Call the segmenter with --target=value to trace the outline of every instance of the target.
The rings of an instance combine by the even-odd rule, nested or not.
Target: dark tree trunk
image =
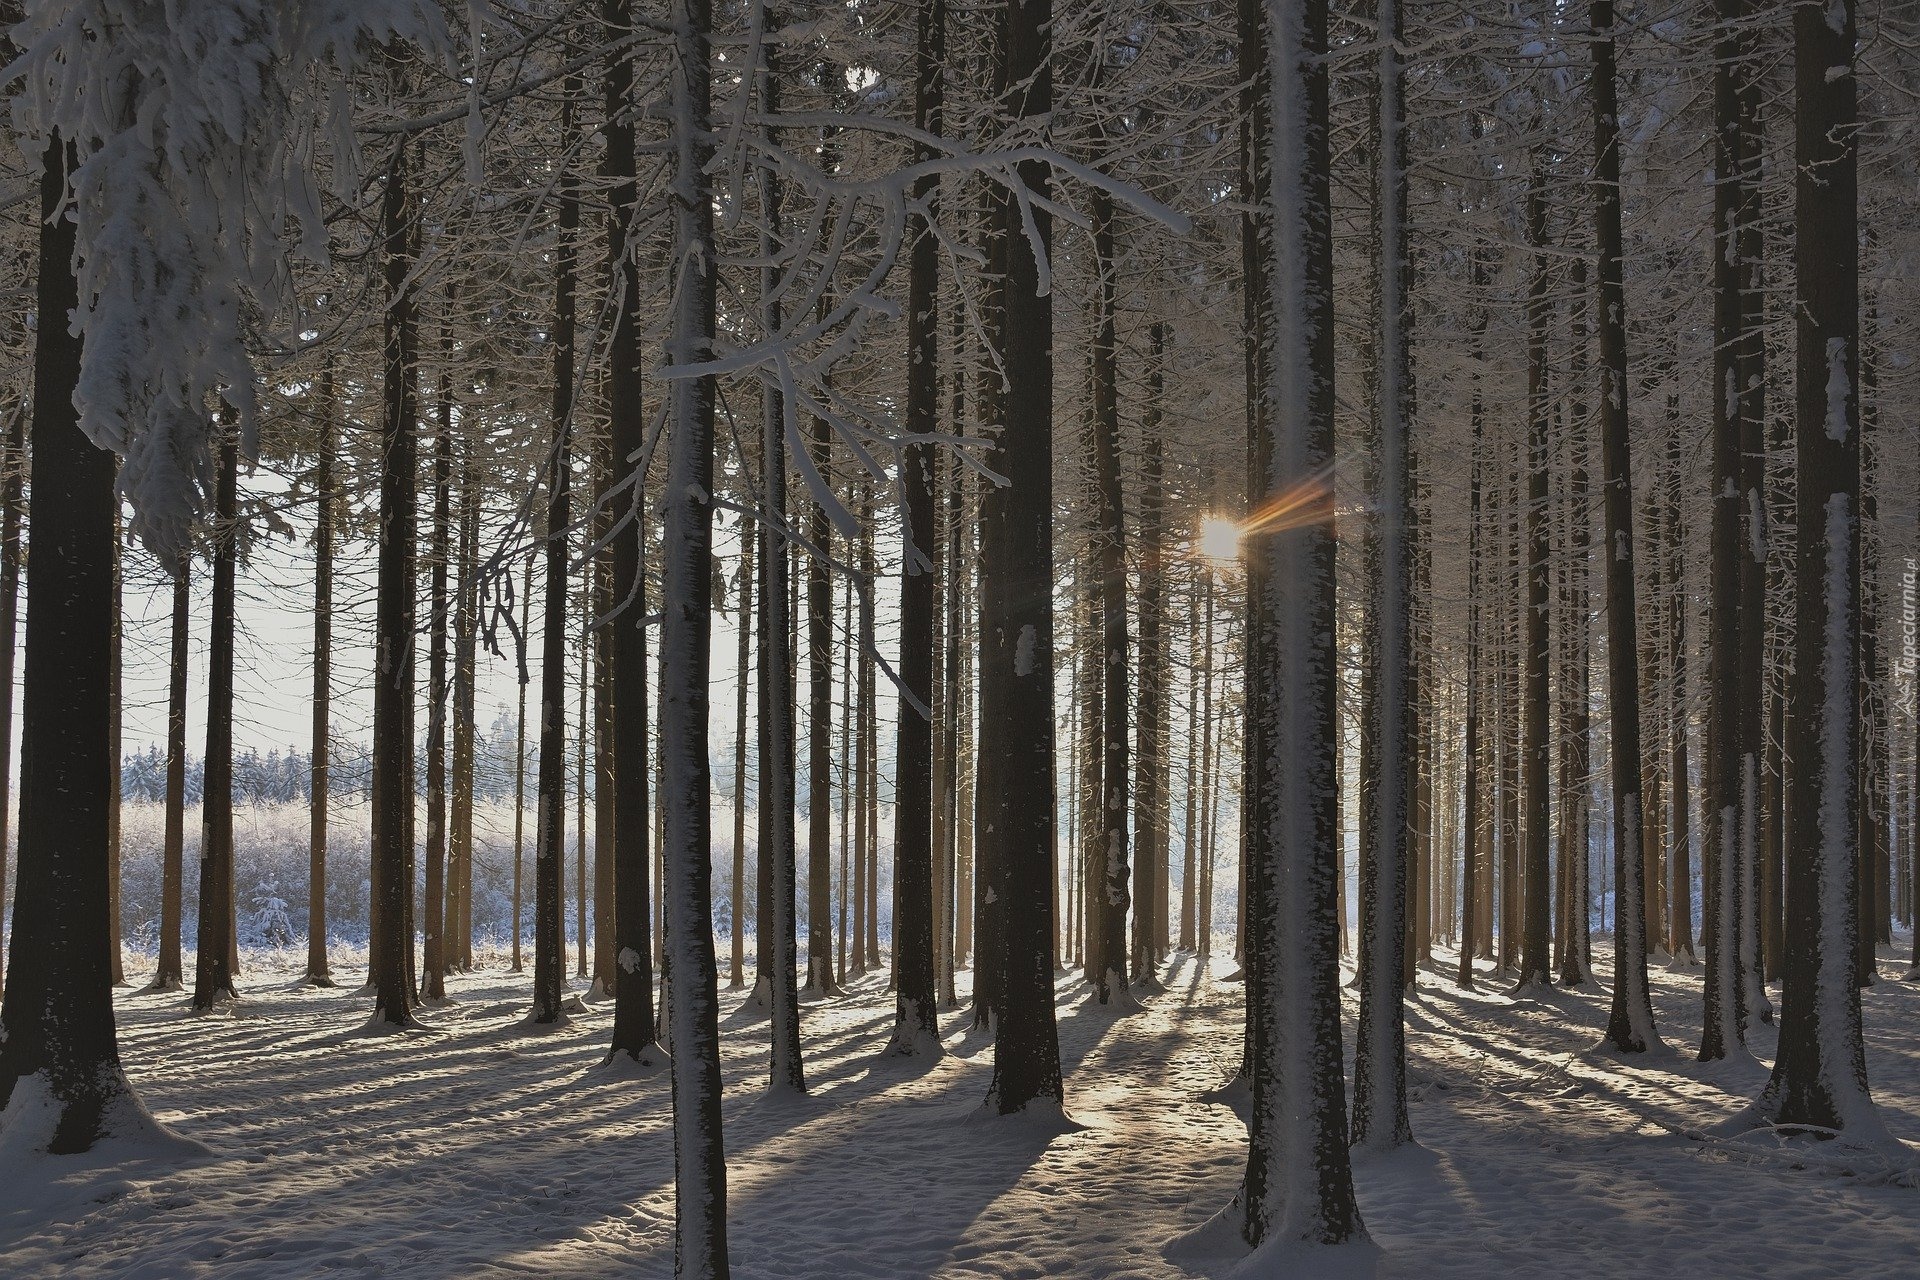
[[[206,724],[206,748],[203,763],[203,826],[200,860],[196,976],[191,1007],[206,1012],[221,1002],[237,998],[232,972],[234,863],[232,812],[235,602],[237,558],[237,447],[231,430],[222,425],[218,455],[213,527],[213,562],[209,622]]]
[[[1473,333],[1474,358],[1471,393],[1472,449],[1470,463],[1468,531],[1468,586],[1465,670],[1463,835],[1462,840],[1462,880],[1457,981],[1461,987],[1471,990],[1474,984],[1474,959],[1478,952],[1477,929],[1490,925],[1480,912],[1480,849],[1484,802],[1481,783],[1482,745],[1480,739],[1480,675],[1483,643],[1480,603],[1483,583],[1482,480],[1483,405],[1481,388],[1485,309],[1476,311]],[[1476,291],[1484,283],[1481,257],[1474,255],[1472,270]]]
[[[740,554],[737,616],[736,691],[733,800],[733,847],[732,851],[730,989],[744,989],[744,943],[746,914],[745,865],[748,700],[751,677],[751,640],[754,603],[755,546],[757,541],[757,522],[750,516],[743,516],[739,522]],[[757,935],[761,921],[756,908],[754,923]]]
[[[309,890],[307,984],[324,988],[334,986],[327,954],[327,850],[330,789],[331,670],[335,492],[338,437],[334,419],[337,408],[334,365],[330,358],[322,374],[320,405],[320,447],[314,478],[315,516],[315,562],[312,721],[309,810]],[[184,748],[185,640],[183,621],[176,619],[175,677],[179,693],[182,744]],[[170,727],[169,796],[173,795],[171,731]],[[184,583],[186,565],[183,560],[181,574]],[[182,606],[177,594],[176,611]]]
[[[1544,160],[1537,155],[1526,201],[1527,235],[1535,251],[1527,304],[1528,342],[1528,414],[1525,579],[1521,634],[1523,678],[1520,757],[1523,817],[1522,895],[1520,968],[1515,990],[1551,985],[1549,819],[1549,648],[1547,611],[1551,570],[1547,507],[1549,484],[1551,414],[1547,381],[1547,345],[1551,315],[1550,274],[1546,253],[1546,201]]]
[[[115,511],[114,458],[81,435],[72,398],[80,372],[81,342],[63,323],[42,323],[35,337],[32,439],[35,485],[27,529],[33,558],[27,586],[27,628],[21,720],[21,770],[18,869],[8,986],[0,1009],[0,1111],[6,1110],[22,1085],[40,1111],[26,1145],[57,1154],[83,1152],[146,1121],[119,1062],[113,1011],[107,917],[110,904],[107,786],[111,766],[109,689],[103,676],[110,662]],[[65,317],[79,306],[72,268],[76,227],[61,211],[72,155],[56,134],[43,152],[36,309],[39,317]]]
[[[372,936],[369,980],[375,999],[372,1023],[397,1028],[415,1025],[412,967],[414,637],[416,624],[417,334],[412,274],[415,258],[412,234],[415,211],[406,145],[395,145],[387,171],[381,223],[386,291],[380,486],[380,539],[377,578],[372,776]],[[397,56],[393,64],[396,96],[405,88]]]
[[[1668,673],[1668,743],[1669,801],[1661,879],[1663,918],[1669,953],[1677,960],[1693,961],[1691,873],[1692,810],[1688,733],[1691,701],[1688,692],[1688,616],[1690,608],[1685,581],[1687,531],[1681,520],[1679,497],[1685,465],[1681,452],[1680,432],[1676,430],[1669,436],[1667,473],[1663,485],[1666,499],[1664,548],[1670,590],[1666,593],[1665,662]]]
[[[536,803],[533,1003],[526,1021],[536,1026],[566,1022],[566,990],[563,875],[565,830],[568,579],[567,534],[572,521],[571,495],[576,325],[575,235],[579,221],[578,190],[571,176],[563,174],[559,185],[556,236],[552,406],[553,440],[549,462],[546,531],[540,736]],[[562,96],[563,154],[570,154],[574,135],[573,105],[577,88],[570,77]]]
[[[808,934],[806,992],[820,999],[841,994],[833,964],[832,825],[832,706],[833,594],[828,562],[833,530],[823,501],[812,501],[807,534],[814,549],[807,559],[806,596],[808,681],[809,779],[807,909]],[[831,427],[824,418],[814,417],[810,442],[814,469],[829,483]]]
[[[1096,906],[1099,950],[1087,965],[1098,1004],[1128,1003],[1127,919],[1130,903],[1128,799],[1130,695],[1128,670],[1127,581],[1116,348],[1114,210],[1111,194],[1097,188],[1090,196],[1095,268],[1097,273],[1095,330],[1092,347],[1092,425],[1096,498],[1095,549],[1099,599],[1098,629],[1093,638],[1094,677],[1101,684],[1101,713],[1096,740],[1100,749],[1099,785],[1087,823],[1097,842]]]
[[[9,825],[11,816],[10,793],[13,759],[14,688],[23,506],[23,484],[28,464],[26,433],[29,405],[24,401],[10,417],[0,465],[0,916],[5,915],[7,862],[11,846]],[[176,987],[179,973],[176,942]],[[0,957],[0,973],[4,973],[4,957]]]
[[[1251,204],[1260,222],[1262,331],[1269,345],[1255,381],[1259,404],[1250,445],[1249,508],[1258,514],[1285,508],[1294,518],[1248,529],[1245,746],[1251,776],[1273,783],[1252,788],[1247,800],[1247,920],[1253,932],[1247,951],[1250,1085],[1249,1153],[1240,1207],[1243,1237],[1253,1247],[1276,1240],[1335,1245],[1364,1235],[1352,1188],[1341,1058],[1337,897],[1336,549],[1330,477],[1334,456],[1334,348],[1328,120],[1327,5],[1324,0],[1270,0],[1259,17],[1241,0],[1241,27],[1255,161]]]
[[[945,678],[947,716],[944,728],[944,800],[953,871],[951,895],[955,905],[954,934],[955,965],[964,965],[974,954],[974,864],[971,835],[973,826],[972,771],[962,769],[960,761],[971,756],[973,703],[970,679],[973,647],[965,643],[968,618],[966,587],[974,558],[969,525],[963,513],[966,474],[956,459],[951,465],[947,496],[948,533],[945,562],[950,568],[945,577]],[[963,424],[962,379],[956,345],[952,423]],[[942,991],[947,1007],[959,1007],[957,991]]]
[[[158,964],[147,991],[176,992],[183,987],[182,930],[186,735],[191,610],[190,557],[182,554],[174,572],[169,667],[169,689],[161,911]],[[324,966],[324,882],[322,878],[319,910],[322,936],[320,978],[315,981],[310,957],[308,980],[314,985],[332,985]]]
[[[612,944],[617,944],[614,1024],[608,1061],[653,1066],[663,1060],[657,1045],[651,939],[649,774],[645,564],[647,492],[642,454],[644,432],[639,278],[634,229],[638,206],[635,154],[633,45],[618,43],[606,66],[605,86],[610,280],[616,293],[607,379],[611,465],[627,471],[628,493],[610,542],[610,596],[621,602],[608,627],[611,777],[603,776],[611,811]],[[602,15],[610,42],[627,41],[632,29],[632,0],[604,0]],[[738,986],[740,956],[736,915],[734,971]],[[737,817],[735,863],[738,885],[739,821]],[[745,603],[744,586],[740,625],[745,636]],[[744,662],[737,673],[743,690],[746,677]]]
[[[612,688],[611,628],[603,622],[593,627],[585,660],[592,664],[592,754],[594,817],[592,884],[592,945],[589,998],[602,1000],[617,993],[616,942],[616,832]],[[613,521],[609,493],[613,486],[616,461],[609,432],[601,432],[593,447],[596,488],[591,535],[602,548],[594,558],[588,585],[590,594],[586,617],[604,619],[613,607],[615,595],[612,567],[612,546],[606,544]],[[613,360],[639,358],[632,352],[637,342],[629,339],[628,356],[612,355]],[[636,706],[645,707],[644,695]]]
[[[1376,279],[1370,481],[1372,513],[1365,532],[1369,613],[1372,629],[1365,656],[1369,678],[1362,688],[1373,788],[1362,792],[1361,942],[1351,1141],[1382,1151],[1412,1141],[1406,1094],[1404,1003],[1409,907],[1408,885],[1414,724],[1410,722],[1411,569],[1409,526],[1413,503],[1409,450],[1412,304],[1407,286],[1406,163],[1401,9],[1398,0],[1377,0],[1375,11],[1381,34],[1375,88],[1374,244]],[[1263,439],[1255,445],[1272,460],[1274,443]],[[1338,734],[1338,719],[1329,708],[1330,733]]]
[[[1639,685],[1632,535],[1632,501],[1627,399],[1629,387],[1622,261],[1620,165],[1612,0],[1591,0],[1592,104],[1595,141],[1594,193],[1598,288],[1597,309],[1602,387],[1600,415],[1606,546],[1608,653],[1617,906],[1615,979],[1607,1039],[1620,1052],[1643,1052],[1658,1045],[1648,987],[1640,813],[1641,763]]]
[[[1788,753],[1791,763],[1785,896],[1786,939],[1778,1053],[1768,1084],[1749,1114],[1758,1123],[1840,1132],[1855,1141],[1875,1141],[1885,1134],[1869,1096],[1857,986],[1857,759],[1859,704],[1857,563],[1854,558],[1859,515],[1858,250],[1855,45],[1857,30],[1853,0],[1836,0],[1831,6],[1794,11],[1796,85],[1795,198],[1797,450],[1796,639],[1788,715]]]
[[[444,932],[447,916],[447,716],[449,697],[448,670],[448,570],[451,553],[453,442],[451,356],[451,329],[441,328],[441,366],[437,394],[437,428],[433,461],[433,522],[429,552],[428,737],[426,756],[426,806],[425,873],[422,913],[421,1000],[445,999],[444,978],[448,965]]]
[[[1004,753],[983,750],[977,738],[973,748],[975,857],[974,912],[976,932],[973,1029],[993,1032],[1004,996],[1006,965],[1003,922],[1006,903],[997,886],[1007,841]],[[992,559],[998,547],[996,525],[1004,520],[1005,488],[987,484],[980,489],[976,612],[977,712],[983,725],[1001,725],[1006,682],[1000,667],[1006,588],[1002,580],[1009,567]],[[984,271],[981,323],[990,349],[980,353],[976,422],[984,435],[999,423],[1004,432],[1009,394],[993,345],[996,338],[1005,340],[1004,290],[995,283],[1004,279],[1010,246],[1003,209],[989,194],[982,224]],[[995,76],[1004,76],[1004,49],[997,54]],[[1006,5],[996,8],[993,21],[1004,26]],[[1050,354],[1045,381],[1051,385]]]
[[[1591,340],[1591,309],[1586,296],[1588,273],[1584,258],[1572,263],[1572,281],[1580,296],[1576,304],[1574,401],[1569,412],[1573,423],[1569,551],[1570,607],[1568,611],[1570,661],[1565,733],[1568,752],[1565,838],[1567,842],[1570,883],[1567,892],[1566,950],[1562,966],[1562,985],[1576,987],[1595,983],[1591,964],[1589,855],[1592,808],[1590,704],[1591,510],[1589,499],[1589,407],[1585,401]]]
[[[981,558],[994,599],[983,618],[981,665],[984,722],[997,726],[998,790],[994,857],[987,892],[999,919],[995,944],[1003,956],[989,1109],[1003,1115],[1062,1103],[1062,1082],[1053,994],[1051,885],[1054,818],[1052,442],[1052,297],[1041,292],[1036,258],[1050,254],[1051,215],[1040,205],[1027,215],[1002,191],[992,201],[992,230],[1000,271],[993,319],[1004,376],[1003,427],[992,461],[1009,483],[988,501],[983,519]],[[1052,0],[1023,0],[1001,6],[994,87],[1012,119],[1031,122],[1052,113]],[[1051,190],[1047,165],[1027,160],[1017,167],[1017,179],[1039,198]],[[1028,227],[1039,243],[1025,243]]]
[[[758,915],[760,964],[756,985],[764,979],[771,1004],[769,1092],[802,1093],[806,1088],[801,1047],[798,991],[795,691],[795,590],[789,520],[786,408],[780,390],[763,382],[761,433],[763,503],[759,550],[758,683],[758,850],[764,894]],[[761,167],[757,178],[762,257],[771,263],[782,237],[780,184],[770,168]],[[769,118],[778,111],[784,68],[778,64],[776,46],[762,46],[761,101]],[[775,270],[765,265],[760,278],[761,328],[767,334],[780,332],[782,323]]]
[[[522,663],[519,672],[515,740],[516,758],[514,772],[515,797],[514,814],[514,847],[512,873],[512,935],[510,947],[510,972],[523,973],[522,935],[524,828],[525,808],[527,674]],[[526,637],[530,618],[531,592],[535,555],[530,550],[522,572],[520,634]]]
[[[1162,416],[1165,368],[1166,324],[1154,323],[1148,330],[1149,351],[1143,416],[1144,454],[1141,482],[1138,608],[1140,633],[1139,748],[1134,789],[1138,838],[1134,874],[1135,909],[1132,944],[1132,965],[1136,986],[1153,991],[1160,987],[1153,968],[1167,954],[1169,878],[1168,870],[1167,765],[1168,640],[1166,633],[1165,514],[1166,500]]]
[[[894,982],[897,1012],[888,1054],[936,1058],[940,1053],[936,980],[933,736],[935,630],[941,583],[935,571],[938,537],[934,481],[940,457],[929,437],[937,428],[938,366],[938,257],[930,226],[913,240],[909,265],[907,427],[912,436],[900,456],[904,533],[899,672],[901,686],[896,723],[894,874]],[[917,7],[915,127],[936,138],[944,125],[946,3],[932,0]],[[926,203],[929,224],[937,217],[938,178],[929,174],[916,181],[915,197]],[[923,162],[932,156],[931,143],[918,142],[915,157]],[[949,721],[955,712],[950,688],[944,710]]]
[[[708,733],[715,379],[711,376],[670,378],[666,387],[669,452],[664,504],[661,738],[665,917],[676,1166],[676,1276],[720,1280],[729,1274],[726,1234],[726,1174],[721,1126],[717,970],[711,925],[711,837]],[[676,269],[665,354],[669,368],[683,368],[714,358],[715,311],[713,195],[707,169],[713,148],[709,126],[712,75],[708,0],[675,0],[669,15],[676,37],[670,93],[674,121],[670,203]]]
[[[1870,290],[1865,297],[1857,345],[1859,424],[1859,518],[1855,528],[1856,596],[1860,612],[1857,650],[1860,713],[1857,747],[1859,802],[1858,858],[1860,873],[1858,900],[1857,981],[1861,987],[1873,985],[1877,976],[1876,945],[1885,915],[1885,864],[1883,842],[1886,823],[1886,781],[1882,746],[1878,638],[1878,584],[1879,538],[1877,506],[1879,471],[1873,399],[1874,379],[1872,358],[1874,299]]]
[[[476,663],[479,557],[480,485],[474,453],[476,444],[470,440],[462,452],[458,553],[460,576],[455,595],[449,841],[450,898],[443,923],[445,955],[450,968],[461,972],[472,970],[472,891],[474,808]]]

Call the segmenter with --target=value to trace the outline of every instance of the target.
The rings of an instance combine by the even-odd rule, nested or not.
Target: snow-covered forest
[[[1646,1260],[1677,1276],[1909,1276],[1920,1253],[1920,7],[1894,0],[1526,3],[1290,0],[0,0],[0,249],[10,296],[0,328],[0,1274],[818,1277],[1615,1275]]]

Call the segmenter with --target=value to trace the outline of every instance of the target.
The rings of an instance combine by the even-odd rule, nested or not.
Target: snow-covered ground
[[[192,1018],[179,997],[119,994],[122,1053],[150,1110],[216,1154],[189,1166],[80,1167],[54,1159],[0,1172],[0,1276],[292,1276],[342,1272],[415,1276],[671,1274],[671,1153],[667,1077],[621,1078],[598,1071],[612,1010],[594,1005],[562,1031],[533,1036],[518,1029],[529,980],[492,969],[450,981],[453,1002],[427,1013],[432,1034],[360,1038],[367,1001],[349,991],[293,991],[299,955],[279,965],[258,955],[242,981],[250,997],[227,1016]],[[1244,1128],[1229,1108],[1202,1100],[1237,1057],[1239,987],[1179,956],[1142,1012],[1117,1017],[1087,1003],[1077,980],[1058,983],[1070,1130],[981,1116],[991,1056],[959,1010],[944,1015],[949,1056],[926,1071],[878,1058],[893,1012],[883,975],[856,982],[849,997],[805,1010],[809,1099],[765,1102],[766,1025],[725,992],[726,1131],[733,1272],[742,1277],[1168,1277],[1229,1274],[1236,1260],[1167,1246],[1204,1223],[1232,1196],[1245,1155]],[[1655,1005],[1672,1052],[1627,1064],[1593,1052],[1607,1007],[1596,992],[1515,1003],[1490,979],[1473,995],[1430,973],[1409,1013],[1416,1151],[1358,1164],[1356,1178],[1374,1248],[1318,1257],[1291,1275],[1465,1276],[1910,1277],[1920,1273],[1920,1190],[1873,1171],[1798,1167],[1789,1151],[1684,1136],[1736,1111],[1765,1078],[1757,1061],[1697,1066],[1698,972],[1657,972]],[[1920,987],[1889,980],[1905,969],[1888,954],[1865,1001],[1874,1093],[1894,1134],[1920,1142]]]

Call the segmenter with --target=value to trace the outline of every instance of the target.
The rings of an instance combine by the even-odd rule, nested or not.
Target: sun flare
[[[1207,516],[1201,523],[1199,539],[1199,550],[1204,557],[1214,562],[1223,564],[1237,560],[1241,553],[1240,543],[1241,533],[1239,525],[1233,520],[1219,516]]]

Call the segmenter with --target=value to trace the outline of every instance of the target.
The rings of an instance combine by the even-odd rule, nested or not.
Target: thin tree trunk
[[[745,856],[748,699],[751,676],[751,638],[754,609],[754,550],[757,540],[756,522],[744,515],[739,522],[740,558],[737,614],[735,751],[734,756],[733,808],[734,821],[731,890],[731,940],[729,989],[744,988],[745,883],[746,867]],[[756,933],[760,925],[757,910],[754,918]]]
[[[934,725],[927,716],[934,700],[934,633],[940,586],[932,558],[937,537],[934,480],[939,459],[930,441],[911,442],[901,457],[904,533],[899,672],[901,686],[896,723],[894,870],[894,950],[895,1026],[886,1052],[900,1056],[937,1057],[940,1053],[936,980],[933,740]],[[937,430],[938,290],[937,246],[929,228],[913,240],[909,265],[907,428],[922,438]],[[933,0],[917,7],[915,126],[929,136],[939,136],[944,119],[946,14],[945,0]],[[927,203],[929,223],[935,217],[939,179],[929,174],[916,182],[915,197]],[[931,142],[918,142],[915,153],[923,160],[931,155]],[[953,689],[949,686],[946,717],[954,717]]]
[[[23,485],[28,463],[26,432],[30,404],[24,401],[10,417],[0,465],[0,918],[5,917],[8,854],[11,850],[11,791],[13,762],[14,684],[18,623],[19,581],[21,566],[21,527],[23,516]],[[0,975],[5,971],[5,956],[0,954]],[[174,968],[177,980],[179,969],[177,959]]]
[[[445,999],[444,980],[447,965],[444,935],[447,896],[447,795],[448,627],[449,619],[448,568],[451,555],[451,494],[453,451],[451,354],[453,345],[450,328],[441,327],[441,366],[437,397],[438,426],[433,459],[433,520],[430,550],[428,693],[429,705],[426,768],[427,814],[422,928],[423,938],[420,998],[424,1001]]]
[[[534,886],[534,991],[527,1022],[538,1027],[565,1023],[564,1003],[566,993],[563,868],[565,831],[568,578],[567,533],[572,522],[571,498],[576,326],[575,238],[579,216],[577,187],[570,175],[563,175],[558,192],[555,261],[552,431],[547,496],[539,756],[537,774]],[[573,105],[578,89],[570,77],[561,97],[563,154],[571,154],[574,132]]]
[[[624,471],[629,490],[610,536],[609,594],[623,602],[607,626],[610,776],[602,776],[608,795],[613,942],[615,946],[614,1024],[607,1062],[652,1068],[661,1062],[655,1017],[649,882],[650,844],[646,606],[647,504],[640,285],[634,237],[639,202],[635,154],[634,47],[622,44],[608,58],[604,84],[607,148],[602,170],[608,180],[608,260],[616,299],[609,343],[607,382],[610,465]],[[601,17],[613,42],[626,41],[632,30],[632,0],[604,0]],[[740,767],[736,767],[735,908],[741,855]],[[738,916],[733,925],[735,986],[739,985],[740,955]],[[744,720],[745,662],[737,671]],[[746,600],[744,583],[740,618],[744,649]]]
[[[1140,636],[1139,749],[1134,787],[1136,828],[1139,834],[1135,863],[1132,965],[1136,987],[1159,990],[1155,967],[1167,952],[1169,878],[1167,803],[1167,672],[1164,453],[1162,418],[1165,370],[1166,324],[1157,322],[1148,329],[1149,353],[1143,415],[1144,457],[1141,494],[1138,603]]]
[[[1465,818],[1462,845],[1462,881],[1457,982],[1468,991],[1474,987],[1474,959],[1478,951],[1477,927],[1490,924],[1480,912],[1479,851],[1484,801],[1481,791],[1480,690],[1479,685],[1482,656],[1481,598],[1483,581],[1482,484],[1483,411],[1481,385],[1486,310],[1478,308],[1473,328],[1474,354],[1471,395],[1472,450],[1470,460],[1468,532],[1468,580],[1464,741],[1465,773],[1463,806]],[[1476,253],[1472,264],[1475,289],[1484,283],[1482,260]]]
[[[237,556],[237,446],[231,431],[222,425],[220,430],[213,523],[213,563],[209,623],[206,727],[202,804],[203,826],[200,859],[196,976],[191,1006],[197,1011],[210,1011],[220,1003],[237,998],[232,972],[234,855],[232,817],[232,788],[234,677],[234,633]]]
[[[1130,709],[1126,551],[1121,473],[1115,307],[1115,216],[1111,194],[1098,188],[1090,194],[1096,285],[1096,317],[1092,348],[1092,425],[1097,502],[1095,547],[1099,594],[1099,628],[1094,640],[1096,678],[1101,682],[1100,786],[1095,796],[1099,855],[1098,898],[1100,952],[1088,966],[1098,1004],[1128,1003],[1127,920],[1130,898],[1128,802]]]
[[[1603,483],[1607,548],[1608,663],[1617,895],[1614,989],[1607,1038],[1619,1052],[1642,1052],[1658,1046],[1648,987],[1640,812],[1640,715],[1632,541],[1632,502],[1627,399],[1629,386],[1622,263],[1620,165],[1612,0],[1591,0],[1592,102],[1596,156],[1594,182],[1598,293],[1597,307],[1602,387],[1600,402]]]
[[[1410,711],[1411,586],[1410,519],[1413,498],[1409,458],[1412,303],[1408,288],[1407,195],[1402,18],[1399,0],[1377,0],[1375,10],[1380,36],[1375,92],[1374,242],[1376,278],[1372,436],[1372,516],[1366,527],[1369,611],[1374,632],[1366,646],[1371,700],[1362,707],[1371,731],[1373,790],[1362,794],[1364,849],[1361,895],[1360,1006],[1356,1039],[1351,1141],[1373,1150],[1388,1150],[1412,1141],[1406,1094],[1404,1003],[1408,919],[1409,809],[1414,742]],[[1328,749],[1340,724],[1330,704]]]
[[[514,810],[514,847],[512,871],[512,935],[510,947],[510,972],[523,973],[522,936],[524,827],[525,806],[527,675],[523,661],[519,670],[515,741],[516,758],[514,772],[515,799]],[[520,633],[523,637],[528,635],[532,581],[535,556],[530,550],[522,572]]]
[[[818,999],[840,994],[833,961],[832,828],[832,705],[833,593],[827,560],[833,532],[824,501],[817,496],[811,504],[808,535],[814,549],[808,557],[806,583],[809,760],[807,913],[808,927],[806,994]],[[813,417],[811,441],[813,467],[824,477],[829,476],[831,428],[824,418]]]
[[[310,777],[308,958],[304,983],[327,989],[333,986],[327,950],[327,849],[330,794],[331,675],[335,492],[338,439],[335,417],[337,410],[334,363],[330,357],[323,371],[320,397],[321,437],[315,475],[315,564],[312,717]],[[187,563],[183,558],[176,593],[174,680],[180,725],[182,772],[184,768],[184,733],[186,678],[185,606]],[[175,897],[174,967],[156,974],[156,987],[168,973],[178,982],[177,883]],[[169,750],[169,823],[173,823],[173,727],[170,713]],[[169,847],[177,864],[178,851],[170,841]]]
[[[469,440],[461,459],[461,501],[458,548],[460,576],[455,596],[451,768],[451,809],[449,825],[450,888],[451,896],[443,926],[445,953],[451,968],[463,972],[472,970],[472,887],[474,811],[476,663],[481,488],[474,456],[475,443]]]
[[[178,992],[183,986],[182,927],[186,734],[191,613],[190,556],[181,555],[174,573],[169,669],[169,698],[161,910],[158,965],[147,990],[155,992]],[[310,939],[314,931],[313,916],[318,913],[320,937],[318,969],[313,962],[314,945],[310,942],[308,983],[331,986],[325,963],[324,930],[324,863],[319,861],[320,873],[310,883],[310,899],[318,898],[319,906],[310,905]],[[324,815],[320,820],[320,853],[314,857],[324,858]],[[323,774],[316,796],[325,795]]]
[[[589,998],[604,999],[617,993],[618,981],[616,930],[616,836],[612,689],[611,628],[603,621],[592,629],[588,657],[593,675],[592,763],[595,811],[592,878],[592,933]],[[617,463],[609,432],[600,434],[593,451],[596,480],[595,515],[590,527],[596,543],[608,538],[612,523],[610,492]],[[604,619],[613,607],[615,595],[610,542],[596,555],[587,585],[591,593],[586,616]],[[638,361],[637,340],[630,341],[629,358]],[[644,711],[645,699],[644,691],[633,705]]]
[[[779,390],[763,383],[761,435],[763,518],[759,534],[758,755],[760,760],[758,846],[765,895],[759,917],[765,931],[760,944],[761,974],[769,984],[771,1044],[768,1093],[802,1093],[806,1089],[799,1031],[795,814],[794,637],[795,615],[789,518],[785,407]],[[770,263],[779,244],[781,192],[771,168],[760,168],[757,185],[762,225],[761,254]],[[782,69],[777,63],[775,46],[761,46],[760,95],[768,116],[778,111]],[[761,326],[769,334],[781,330],[776,271],[769,264],[761,269]]]
[[[1520,971],[1514,988],[1518,991],[1551,985],[1549,817],[1549,651],[1547,619],[1551,550],[1547,527],[1551,419],[1546,367],[1551,285],[1546,252],[1546,203],[1544,159],[1536,155],[1526,203],[1528,241],[1536,247],[1527,303],[1528,341],[1528,413],[1525,578],[1521,633],[1523,678],[1520,763],[1523,819]]]
[[[1590,719],[1591,509],[1589,499],[1589,408],[1585,400],[1593,314],[1586,295],[1588,276],[1585,258],[1572,263],[1572,281],[1579,294],[1576,313],[1576,395],[1570,414],[1573,425],[1569,553],[1571,656],[1565,734],[1568,741],[1567,813],[1568,864],[1571,880],[1568,893],[1567,954],[1563,959],[1562,984],[1571,988],[1595,984],[1591,963],[1590,906],[1590,829],[1593,804]]]

